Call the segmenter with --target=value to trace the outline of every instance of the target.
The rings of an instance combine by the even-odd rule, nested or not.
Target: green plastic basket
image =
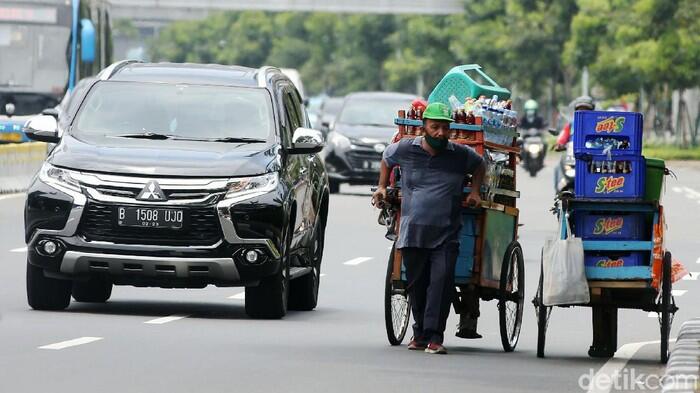
[[[499,100],[506,100],[510,98],[510,91],[500,86],[486,74],[482,70],[480,66],[476,64],[471,64],[454,67],[448,72],[436,86],[429,96],[429,103],[440,102],[449,105],[449,97],[453,95],[463,104],[468,97],[477,98],[482,95],[490,98],[494,95],[498,96]]]
[[[656,201],[660,200],[664,179],[666,173],[665,160],[654,158],[646,158],[646,176],[644,200],[649,201]]]

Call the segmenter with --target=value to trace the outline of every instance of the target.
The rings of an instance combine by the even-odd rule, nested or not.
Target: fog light
[[[255,263],[258,261],[259,257],[259,252],[256,250],[250,250],[246,252],[245,257],[247,262],[251,263]]]
[[[52,255],[56,253],[58,249],[58,245],[53,241],[47,240],[49,241],[44,242],[43,247],[43,251],[48,255]]]

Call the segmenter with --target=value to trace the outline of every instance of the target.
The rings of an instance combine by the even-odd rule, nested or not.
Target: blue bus
[[[112,42],[109,12],[109,2],[105,0],[1,0],[0,5],[0,143],[29,141],[21,129],[27,119],[49,108],[57,107],[63,97],[72,90],[80,79],[94,75],[112,62]]]

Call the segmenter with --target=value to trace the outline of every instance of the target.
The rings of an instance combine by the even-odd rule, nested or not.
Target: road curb
[[[700,393],[700,318],[695,318],[683,323],[679,334],[669,359],[663,380],[663,393]]]

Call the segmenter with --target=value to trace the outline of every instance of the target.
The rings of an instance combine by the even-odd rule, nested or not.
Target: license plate
[[[152,228],[181,229],[184,225],[184,214],[183,210],[173,209],[138,207],[118,207],[117,212],[117,225],[122,226],[133,227]]]
[[[364,169],[375,170],[379,170],[381,166],[381,161],[364,161],[363,166]]]

